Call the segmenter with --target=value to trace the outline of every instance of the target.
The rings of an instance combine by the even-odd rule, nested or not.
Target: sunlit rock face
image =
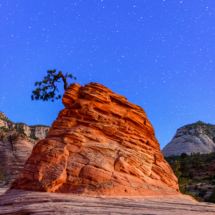
[[[133,196],[160,195],[173,195],[179,193],[178,188],[177,179],[162,154],[152,126],[142,108],[127,101],[126,97],[116,94],[105,86],[95,83],[91,83],[84,86],[73,84],[68,87],[63,97],[63,103],[66,107],[59,114],[57,118],[53,123],[46,138],[39,141],[33,149],[32,153],[26,162],[24,168],[20,174],[19,178],[12,184],[11,189],[17,189],[52,192],[72,193],[76,193],[97,195],[124,196],[128,195]]]
[[[215,125],[207,124],[200,121],[198,121],[198,122],[184,126],[177,130],[177,131],[172,140],[164,147],[162,151],[163,155],[167,157],[173,155],[180,155],[183,153],[185,153],[189,155],[192,153],[196,153],[205,154],[210,153],[215,151]]]
[[[5,128],[10,130],[11,131],[17,131],[17,132],[25,135],[30,138],[32,138],[38,140],[44,139],[47,135],[48,132],[50,128],[49,126],[41,125],[35,125],[29,126],[24,123],[15,123],[8,119],[5,115],[5,114],[0,111],[0,129],[4,129]]]

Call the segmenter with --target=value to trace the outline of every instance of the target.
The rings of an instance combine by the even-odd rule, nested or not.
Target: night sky
[[[46,74],[47,70],[54,69],[60,70],[64,73],[71,73],[77,77],[76,83],[84,85],[90,82],[95,82],[105,85],[116,93],[123,95],[131,102],[141,106],[145,111],[155,130],[156,136],[162,148],[171,140],[177,129],[187,124],[196,122],[200,120],[206,123],[215,124],[215,28],[215,0],[209,0],[77,0],[5,0],[0,2],[0,111],[4,112],[9,119],[15,122],[23,122],[29,125],[40,124],[51,125],[59,113],[64,107],[60,100],[54,102],[31,101],[31,93],[35,88],[34,83],[43,79]],[[59,87],[63,95],[63,82]]]

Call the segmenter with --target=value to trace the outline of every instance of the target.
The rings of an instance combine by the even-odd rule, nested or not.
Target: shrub
[[[207,190],[205,189],[201,190],[199,193],[199,197],[200,197],[204,198],[205,194],[206,196]]]
[[[215,186],[212,193],[207,199],[206,197],[204,201],[207,202],[215,203]]]
[[[186,153],[182,153],[180,157],[183,159],[187,157],[188,155]]]
[[[0,129],[1,129],[5,132],[8,132],[9,130],[9,129],[2,126],[3,127],[0,127]]]
[[[33,128],[36,127],[49,127],[50,129],[50,126],[39,124],[37,125],[32,125],[28,126]]]
[[[193,178],[195,175],[196,174],[192,171],[190,171],[189,174],[189,178],[193,179]]]
[[[196,177],[193,179],[197,182],[200,182],[201,180],[201,178],[200,177]]]
[[[204,176],[205,177],[201,180],[210,180],[210,176],[208,175]]]
[[[215,179],[213,179],[212,182],[213,185],[215,185]]]
[[[3,140],[5,136],[5,135],[2,134],[0,137],[0,141],[4,141]]]
[[[0,164],[0,181],[3,181],[4,180],[3,169],[2,171],[2,166]]]
[[[19,128],[18,130],[17,128],[17,132],[26,136],[27,136],[26,133],[25,133],[23,128]]]
[[[184,184],[188,183],[188,179],[184,178],[179,178],[178,183],[180,184]]]
[[[0,119],[6,122],[13,122],[11,121],[5,116],[1,116]]]
[[[30,137],[31,138],[35,140],[39,140],[38,139],[35,135],[36,134],[31,134]]]
[[[184,186],[179,186],[180,192],[185,195],[188,195],[192,197],[198,201],[199,201],[199,197],[194,194],[189,192],[187,188]]]
[[[179,171],[180,167],[180,162],[175,162],[172,167],[174,173],[177,178],[179,179],[181,175],[181,172]]]

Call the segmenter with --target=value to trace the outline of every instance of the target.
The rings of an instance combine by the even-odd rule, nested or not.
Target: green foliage
[[[194,177],[193,180],[197,182],[201,182],[202,179],[199,177]]]
[[[189,178],[192,179],[194,178],[195,174],[193,171],[190,171],[189,174]]]
[[[200,121],[198,121],[195,123],[189,124],[192,125],[207,125],[207,124],[199,120]]]
[[[189,173],[190,169],[190,166],[188,160],[184,158],[182,158],[182,160],[180,162],[180,170],[183,174],[183,175],[187,177]]]
[[[183,178],[179,177],[178,182],[180,184],[187,184],[189,181],[189,179],[185,178],[181,177]]]
[[[205,194],[206,196],[207,191],[208,190],[204,189],[200,191],[198,196],[204,198]]]
[[[1,112],[3,115],[3,112],[0,111],[0,119],[6,122],[13,122],[10,120],[5,116],[1,115]]]
[[[180,163],[180,167],[179,171],[181,172],[183,177],[191,178],[191,179],[195,177],[195,171],[198,174],[203,171],[206,170],[206,165],[214,160],[215,160],[215,152],[211,152],[213,153],[206,154],[202,154],[198,153],[189,155],[188,154],[186,158],[184,155],[178,156],[172,155],[174,156],[165,157],[166,161],[172,166],[172,163],[178,162]]]
[[[3,181],[4,179],[3,171],[2,166],[1,164],[0,167],[0,181]]]
[[[19,122],[18,123],[15,123],[15,129],[17,132],[26,136],[27,136],[24,130],[21,126],[24,126],[25,125],[27,126],[25,123]],[[20,126],[20,125],[22,125]]]
[[[47,101],[49,100],[54,101],[55,99],[57,100],[61,98],[61,95],[56,95],[56,91],[60,92],[55,84],[61,77],[64,83],[64,89],[66,89],[68,85],[67,78],[74,78],[76,81],[76,77],[73,77],[73,75],[68,73],[65,75],[64,76],[60,70],[56,75],[56,71],[55,69],[53,70],[48,70],[46,75],[43,80],[39,82],[35,82],[36,90],[33,90],[32,92],[31,99],[34,100],[40,100]]]
[[[215,179],[213,179],[212,182],[213,185],[215,185]]]
[[[18,125],[27,125],[25,123],[21,122],[18,122],[14,124]]]
[[[16,124],[15,122],[15,127],[18,125],[26,125],[26,126],[28,125],[22,122],[17,122]]]
[[[37,125],[30,125],[29,127],[33,128],[36,127],[46,127],[50,128],[50,126],[39,124]]]
[[[188,155],[186,153],[182,153],[180,157],[183,159],[187,157]]]
[[[0,137],[0,141],[4,141],[3,140],[5,136],[5,135],[2,134]]]
[[[202,180],[211,180],[211,177],[208,175],[207,175],[203,177]]]
[[[179,171],[180,167],[180,163],[179,162],[175,162],[172,167],[172,169],[176,177],[179,179],[181,175],[181,172]]]
[[[17,128],[17,132],[26,136],[27,136],[26,133],[25,133],[23,128]]]
[[[212,193],[209,197],[205,198],[205,200],[203,201],[208,202],[215,203],[215,186]]]
[[[188,189],[183,185],[184,186],[179,186],[179,189],[182,194],[191,196],[192,197],[198,201],[199,201],[199,197],[192,193],[190,193]]]
[[[5,132],[8,132],[9,130],[9,129],[2,126],[3,127],[0,127],[0,129],[1,129]]]
[[[38,139],[35,135],[36,134],[31,134],[30,137],[31,138],[35,140],[39,140]]]

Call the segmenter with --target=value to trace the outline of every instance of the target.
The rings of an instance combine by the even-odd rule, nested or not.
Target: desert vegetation
[[[62,79],[64,83],[64,91],[68,86],[68,84],[67,79],[70,78],[76,80],[76,77],[72,77],[74,76],[71,74],[66,73],[65,76],[60,70],[57,74],[56,69],[52,70],[49,70],[48,69],[47,74],[42,81],[37,81],[35,82],[36,90],[33,90],[32,92],[31,99],[34,100],[38,100],[47,101],[51,100],[53,102],[61,98],[61,95],[56,95],[56,92],[60,92],[59,91],[56,84],[58,82],[60,82],[59,79]]]
[[[170,165],[178,179],[178,181],[181,193],[189,195],[193,197],[198,200],[203,201],[211,202],[215,203],[215,152],[207,154],[201,154],[199,153],[188,155],[186,153],[182,153],[179,157],[174,155],[165,158]]]

